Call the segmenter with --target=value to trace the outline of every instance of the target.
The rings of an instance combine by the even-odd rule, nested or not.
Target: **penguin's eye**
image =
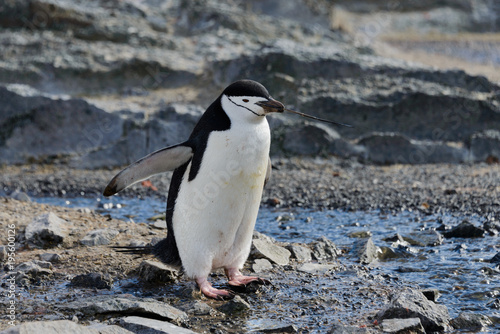
[[[249,102],[249,101],[250,100],[246,99],[241,100],[246,103]]]

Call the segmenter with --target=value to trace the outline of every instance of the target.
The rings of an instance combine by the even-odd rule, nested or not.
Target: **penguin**
[[[257,81],[242,80],[231,83],[203,114],[187,141],[154,152],[135,162],[117,174],[105,188],[103,196],[111,196],[131,185],[159,173],[174,171],[168,193],[166,213],[167,237],[152,247],[152,253],[165,263],[181,267],[185,275],[194,280],[203,294],[208,297],[217,299],[232,298],[232,291],[214,288],[206,278],[213,269],[223,268],[230,286],[244,286],[252,282],[263,284],[268,282],[258,277],[242,275],[241,270],[250,252],[252,237],[264,186],[271,174],[271,161],[269,157],[271,137],[266,115],[273,113],[281,113],[286,109],[282,103],[272,98],[266,88]]]

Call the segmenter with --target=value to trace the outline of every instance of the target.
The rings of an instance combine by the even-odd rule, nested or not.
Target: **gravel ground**
[[[448,212],[459,211],[463,214],[475,213],[488,218],[500,219],[500,164],[447,165],[398,165],[384,166],[362,165],[357,162],[315,159],[274,159],[273,164],[273,172],[272,177],[264,192],[263,201],[264,205],[284,207],[300,207],[320,209],[361,210],[379,209],[384,211],[417,210],[427,213]],[[119,170],[84,170],[72,169],[65,166],[32,165],[30,166],[5,166],[0,169],[0,188],[7,195],[16,190],[24,191],[33,196],[91,197],[99,196],[107,183]],[[151,182],[158,190],[138,184],[122,192],[121,196],[166,196],[171,173],[152,177]]]

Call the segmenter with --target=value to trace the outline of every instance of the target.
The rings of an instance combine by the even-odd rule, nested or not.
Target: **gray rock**
[[[259,322],[259,326],[256,331],[260,333],[296,333],[298,332],[298,328],[294,324],[281,322],[280,321],[266,320]]]
[[[308,263],[304,263],[297,266],[297,271],[313,274],[323,274],[327,272],[336,268],[337,268],[337,265],[329,264]]]
[[[493,324],[489,317],[485,316],[486,315],[472,313],[462,312],[459,316],[451,320],[450,323],[455,329],[479,331],[484,327],[490,326]]]
[[[71,285],[75,287],[93,288],[100,289],[111,289],[113,282],[112,278],[108,275],[105,275],[101,273],[90,273],[86,274],[76,275],[71,281]]]
[[[94,316],[98,314],[114,313],[124,315],[130,314],[148,317],[153,317],[169,321],[182,322],[187,318],[187,314],[165,303],[149,298],[140,298],[128,295],[124,296],[108,296],[104,295],[86,298],[69,303],[61,306],[61,309],[80,312],[87,316]]]
[[[300,263],[306,262],[310,262],[312,259],[312,250],[307,247],[296,244],[291,244],[286,247],[291,253],[292,258],[294,258]]]
[[[426,333],[423,327],[419,318],[409,318],[399,319],[384,319],[381,324],[383,329],[384,333],[403,333],[422,334]]]
[[[95,323],[90,325],[86,328],[96,330],[101,334],[133,334],[134,332],[128,330],[122,327],[115,325],[108,325],[101,323]]]
[[[456,226],[449,231],[445,232],[444,235],[447,238],[473,238],[484,237],[485,230],[479,227],[477,227],[465,219],[463,222]]]
[[[424,231],[421,231],[407,234],[402,238],[411,245],[416,246],[424,246],[422,247],[430,246],[434,246],[441,245],[443,241],[443,236],[438,232],[434,230],[428,230]]]
[[[423,289],[421,291],[427,299],[433,302],[436,302],[439,298],[441,295],[441,293],[436,289]]]
[[[207,304],[203,302],[199,301],[195,301],[191,307],[187,310],[187,313],[199,316],[202,315],[213,315],[217,313],[217,311]]]
[[[112,229],[99,229],[88,232],[79,242],[84,245],[91,246],[108,245],[111,241],[113,239],[119,234],[119,231]]]
[[[37,246],[44,248],[49,248],[54,247],[62,243],[68,234],[68,223],[53,213],[49,212],[35,217],[31,223],[26,226],[25,233],[25,237],[27,241]]]
[[[289,251],[283,247],[274,244],[266,240],[262,239],[253,239],[252,245],[251,256],[255,259],[263,258],[267,259],[272,262],[279,265],[286,265],[289,263],[289,259],[291,255],[290,251]]]
[[[98,330],[83,326],[76,323],[72,321],[66,320],[58,320],[54,321],[46,321],[26,322],[21,324],[14,327],[9,328],[1,332],[1,334],[13,334],[36,333],[64,334],[68,333],[81,334],[97,334],[101,333]]]
[[[333,147],[335,141],[341,141],[339,134],[334,130],[327,126],[322,124],[310,123],[306,122],[304,125],[297,124],[290,128],[286,128],[282,145],[285,152],[301,155],[317,155],[321,153],[330,153],[330,147]]]
[[[362,334],[369,333],[368,329],[366,328],[361,328],[353,326],[347,326],[340,324],[334,324],[327,333],[328,334]]]
[[[149,260],[144,260],[139,267],[139,275],[140,279],[146,282],[155,284],[168,283],[177,281],[179,274],[178,270],[173,267],[157,261]]]
[[[333,242],[324,236],[323,236],[312,242],[309,245],[312,250],[313,257],[318,261],[323,260],[332,260],[336,258],[341,255],[341,252],[336,246]]]
[[[378,260],[380,254],[382,254],[382,250],[374,244],[373,240],[371,237],[367,239],[360,239],[355,242],[353,246],[353,253],[357,256],[358,260],[361,264],[369,264]]]
[[[56,263],[61,261],[62,257],[61,255],[54,253],[44,253],[38,255],[41,261],[44,261],[52,263]]]
[[[402,318],[400,319],[414,318],[418,317],[426,331],[445,331],[448,327],[450,318],[446,306],[433,303],[426,298],[420,291],[409,289],[404,289],[390,296],[390,303],[377,313],[376,317],[381,321],[385,319],[389,319]]]
[[[259,239],[264,240],[270,243],[276,243],[276,240],[273,238],[257,231],[255,229],[253,232],[253,239]]]
[[[500,263],[500,252],[498,253],[489,260],[490,263]]]
[[[268,271],[273,269],[273,266],[271,262],[270,262],[266,259],[255,259],[253,264],[252,265],[252,270],[256,273]]]
[[[16,190],[8,196],[16,200],[27,202],[31,202],[31,198],[24,192],[17,190]]]
[[[24,274],[32,279],[35,279],[41,277],[51,276],[53,273],[51,269],[51,264],[48,262],[33,260],[35,261],[30,261],[24,262],[15,267],[14,271],[18,272],[15,279],[23,277]]]
[[[470,150],[474,161],[487,161],[488,158],[493,158],[500,159],[500,131],[496,130],[486,130],[481,132],[473,134],[470,140]]]
[[[162,230],[167,228],[167,225],[165,220],[163,220],[157,219],[152,225],[152,227],[159,229],[163,229]]]
[[[234,298],[217,308],[217,310],[230,315],[243,313],[248,311],[251,310],[251,305],[239,296],[237,294]]]
[[[0,246],[0,262],[3,262],[7,260],[8,258],[8,254],[7,249],[8,251],[8,246]]]
[[[168,322],[142,317],[135,316],[128,316],[130,317],[120,318],[120,326],[135,333],[154,334],[193,334],[196,333],[190,330],[180,327]]]

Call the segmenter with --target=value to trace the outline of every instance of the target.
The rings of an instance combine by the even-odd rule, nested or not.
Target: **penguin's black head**
[[[269,113],[276,112],[283,112],[285,108],[282,103],[272,98],[265,87],[259,83],[251,80],[241,80],[233,83],[226,88],[221,95],[222,105],[224,109],[230,118],[240,118],[238,114],[244,112],[246,117],[256,116],[261,117],[265,116]]]

